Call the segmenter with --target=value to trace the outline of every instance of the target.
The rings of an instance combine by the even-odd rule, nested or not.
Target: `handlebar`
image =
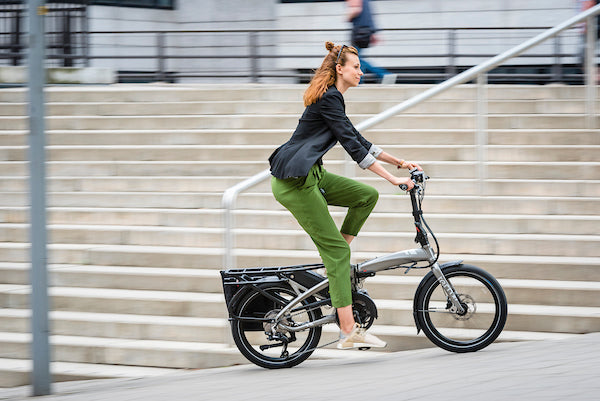
[[[415,168],[415,169],[410,170],[411,180],[414,182],[415,186],[416,186],[421,183],[430,178],[430,177],[426,175],[424,171],[420,170],[419,170]],[[408,186],[405,184],[400,184],[399,186],[401,190],[406,191],[408,190]]]

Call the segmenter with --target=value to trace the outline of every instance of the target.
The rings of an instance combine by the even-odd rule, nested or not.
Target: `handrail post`
[[[165,51],[165,32],[157,32],[156,42],[157,44],[157,72],[156,77],[157,81],[166,81],[165,66],[165,58],[166,60]]]
[[[446,75],[448,79],[456,75],[456,29],[450,29],[448,33],[448,57],[449,55],[448,65],[446,68]]]
[[[558,34],[554,39],[554,64],[552,67],[552,72],[553,78],[551,79],[555,82],[562,82],[562,70],[561,47],[561,42],[560,37]]]
[[[586,23],[586,37],[585,60],[585,75],[586,97],[586,128],[591,129],[595,128],[595,121],[596,85],[597,73],[595,63],[595,45],[596,31],[598,28],[596,25],[596,16],[588,16]]]
[[[250,71],[250,77],[252,83],[258,83],[259,79],[258,78],[258,53],[257,36],[257,32],[251,31],[249,33],[249,37]]]
[[[261,182],[271,175],[270,168],[263,171],[241,182],[230,188],[225,191],[222,200],[222,206],[224,214],[224,243],[223,268],[227,269],[236,268],[236,258],[234,253],[235,243],[235,238],[233,230],[235,221],[233,210],[238,194],[247,189]]]
[[[487,183],[488,173],[487,169],[488,157],[487,151],[488,147],[488,134],[487,132],[488,126],[487,89],[487,73],[482,73],[477,76],[476,125],[476,148],[478,164],[478,185],[479,195],[483,196],[487,194]]]

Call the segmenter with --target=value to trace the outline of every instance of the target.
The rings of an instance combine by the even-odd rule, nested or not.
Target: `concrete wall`
[[[183,0],[177,2],[178,8],[174,10],[161,10],[99,6],[90,7],[90,31],[120,31],[143,30],[151,31],[172,30],[242,30],[254,28],[273,28],[275,21],[275,0]],[[176,59],[167,61],[166,71],[191,72],[225,71],[235,74],[249,70],[249,59],[230,59],[217,57],[221,55],[249,55],[249,37],[247,33],[183,33],[166,35],[166,43],[170,55],[184,55],[217,56],[213,59]],[[119,55],[156,56],[157,34],[153,32],[141,34],[91,34],[90,45],[92,55]],[[103,60],[92,60],[92,66],[111,66],[118,70],[156,71],[158,63],[153,59],[139,59]],[[263,35],[260,42],[264,48],[272,47],[274,43],[273,39]]]

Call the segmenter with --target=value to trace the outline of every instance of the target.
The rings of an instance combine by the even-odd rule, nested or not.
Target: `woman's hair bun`
[[[335,44],[333,42],[327,41],[325,44],[326,49],[329,51],[331,51],[335,46]]]

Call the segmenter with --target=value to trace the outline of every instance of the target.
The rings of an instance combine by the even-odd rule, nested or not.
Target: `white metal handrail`
[[[594,82],[594,40],[596,36],[596,22],[594,17],[600,13],[600,4],[589,9],[490,59],[459,74],[431,88],[356,125],[357,131],[363,131],[397,114],[453,87],[472,80],[477,79],[478,86],[477,129],[478,157],[480,166],[479,177],[483,186],[486,178],[485,167],[485,152],[487,131],[485,122],[486,108],[482,104],[485,100],[485,73],[504,63],[504,62],[521,54],[540,43],[585,20],[587,25],[586,46],[586,113],[587,127],[591,129],[596,125],[596,119],[594,115],[596,92]],[[233,216],[232,212],[238,194],[265,180],[270,176],[270,170],[267,169],[239,183],[225,191],[222,200],[222,206],[224,210],[224,268],[235,268],[233,225]]]

